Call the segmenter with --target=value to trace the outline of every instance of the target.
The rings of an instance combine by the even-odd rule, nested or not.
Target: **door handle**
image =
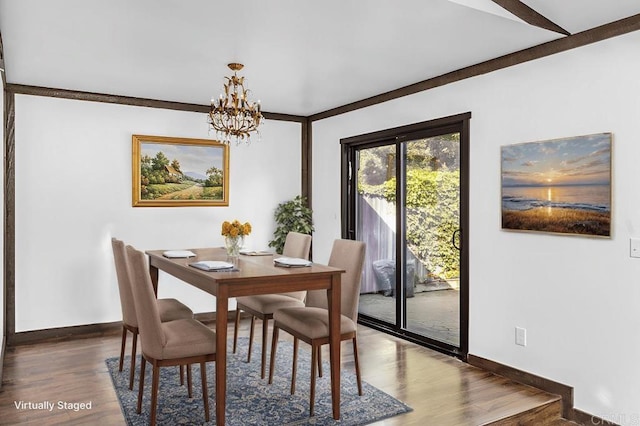
[[[452,245],[458,250],[460,250],[460,245],[459,247],[458,241],[460,241],[461,235],[461,231],[462,230],[458,229],[452,234]]]

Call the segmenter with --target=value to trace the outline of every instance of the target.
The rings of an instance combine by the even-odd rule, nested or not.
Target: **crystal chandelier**
[[[244,88],[244,77],[238,77],[237,72],[243,68],[243,65],[238,63],[231,63],[227,66],[235,73],[230,77],[225,77],[224,93],[220,95],[219,99],[212,98],[208,121],[211,126],[216,132],[217,138],[225,143],[230,144],[232,140],[237,144],[243,142],[250,143],[251,132],[257,132],[259,137],[258,127],[263,117],[261,113],[260,101],[255,102],[248,100],[248,96],[249,90]]]

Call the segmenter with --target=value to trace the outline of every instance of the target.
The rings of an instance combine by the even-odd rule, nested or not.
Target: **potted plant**
[[[277,253],[282,253],[287,234],[290,232],[297,232],[305,234],[310,234],[314,231],[312,217],[312,210],[306,204],[306,199],[298,195],[293,199],[279,204],[275,211],[274,215],[277,226],[274,232],[274,239],[269,242],[269,246],[275,248]]]

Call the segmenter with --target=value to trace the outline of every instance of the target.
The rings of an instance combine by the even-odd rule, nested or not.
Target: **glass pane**
[[[395,288],[396,218],[395,191],[396,157],[395,144],[380,147],[361,149],[358,158],[356,206],[356,238],[365,242],[367,247],[361,289],[359,312],[391,324],[396,324],[396,317]]]
[[[406,304],[406,330],[458,347],[460,338],[459,253],[456,241],[460,220],[460,185],[459,132],[430,138],[405,142],[406,157],[405,164],[406,194],[405,203],[406,243],[405,252],[406,264],[404,277]]]

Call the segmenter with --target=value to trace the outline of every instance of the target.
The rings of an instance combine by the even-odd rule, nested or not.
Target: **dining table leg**
[[[221,426],[225,425],[226,395],[226,384],[227,330],[228,308],[228,288],[224,285],[219,285],[218,291],[216,297],[216,359],[215,363],[216,377],[216,425]]]
[[[159,271],[157,267],[149,265],[149,272],[151,280],[154,293],[157,299],[158,286],[159,276]]]
[[[340,359],[341,337],[340,318],[341,320],[341,278],[340,274],[333,274],[332,279],[331,288],[327,290],[329,315],[330,349],[331,383],[331,390],[333,414],[334,420],[340,420]]]

